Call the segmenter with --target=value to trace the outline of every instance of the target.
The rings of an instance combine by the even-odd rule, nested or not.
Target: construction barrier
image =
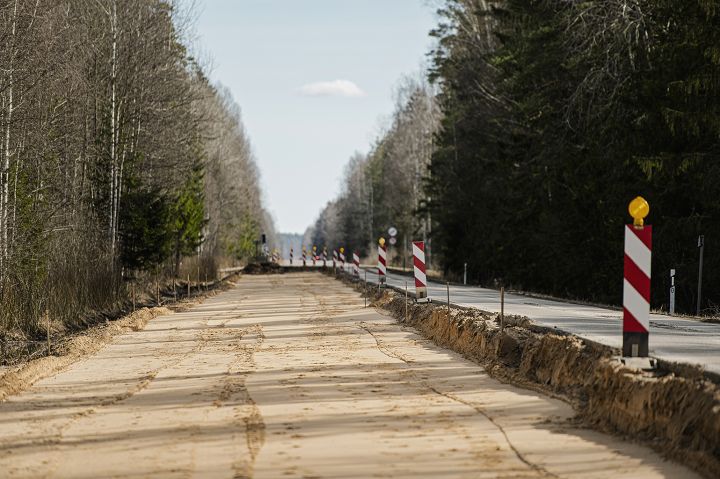
[[[289,259],[290,265],[294,264],[293,263],[293,248],[290,248]]]
[[[303,247],[302,254],[302,263],[303,267],[306,267],[307,263],[307,251],[305,247]]]
[[[637,197],[630,205],[630,213],[635,219],[634,224],[625,226],[624,267],[623,298],[623,357],[649,357],[649,325],[652,241],[652,227],[643,224],[643,219],[649,211],[649,207],[643,198]]]
[[[412,248],[413,252],[414,272],[416,292],[416,300],[419,302],[425,302],[429,301],[427,294],[427,283],[425,259],[425,246],[423,241],[414,241]]]
[[[339,257],[340,255],[341,268],[343,271],[345,270],[346,258],[344,254],[344,249],[345,248],[341,247]]]
[[[360,260],[358,252],[354,251],[356,252],[353,252],[353,273],[354,275],[359,277],[360,275]]]
[[[384,238],[381,238],[379,243],[378,250],[378,269],[379,283],[384,285],[386,281],[387,267],[387,249]]]
[[[327,261],[328,257],[327,248],[325,247],[323,247],[322,260],[323,258],[323,267],[326,267],[327,265]]]
[[[313,245],[312,250],[312,265],[315,266],[316,266],[317,247]]]
[[[338,254],[337,250],[333,250],[333,269],[335,269],[338,261]]]

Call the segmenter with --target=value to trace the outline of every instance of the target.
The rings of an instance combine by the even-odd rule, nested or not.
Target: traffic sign
[[[388,229],[388,233],[391,237],[395,237],[396,236],[398,231],[397,230],[395,227],[391,227]]]
[[[396,236],[395,238],[394,236],[389,239],[389,244],[391,245],[395,245],[397,242]]]

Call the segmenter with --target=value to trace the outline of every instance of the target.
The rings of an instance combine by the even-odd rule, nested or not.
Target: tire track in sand
[[[479,406],[456,396],[452,394],[441,391],[427,381],[421,378],[412,369],[413,361],[394,351],[388,346],[383,344],[377,334],[370,329],[370,325],[364,322],[360,322],[357,327],[363,330],[373,337],[377,346],[378,350],[387,356],[401,361],[406,364],[411,375],[415,378],[416,382],[422,385],[429,390],[436,394],[464,405],[472,409],[483,416],[495,426],[503,436],[508,446],[519,460],[526,465],[540,474],[544,477],[558,478],[558,476],[548,471],[543,467],[528,460],[518,449],[510,439],[505,429],[489,413]]]

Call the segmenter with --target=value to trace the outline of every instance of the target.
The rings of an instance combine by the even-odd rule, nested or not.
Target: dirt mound
[[[633,438],[692,468],[707,477],[720,477],[720,387],[699,367],[661,362],[656,370],[651,372],[628,368],[615,358],[621,353],[613,348],[530,324],[528,318],[506,317],[504,330],[500,331],[498,315],[475,310],[452,309],[449,316],[445,305],[406,303],[404,295],[388,290],[374,295],[374,305],[388,310],[399,321],[415,328],[439,345],[452,349],[485,366],[489,373],[499,378],[567,400],[574,406],[580,419],[597,429]]]
[[[264,274],[279,274],[284,272],[282,267],[276,263],[264,262],[262,263],[251,263],[244,267],[243,272],[245,274],[253,275]]]

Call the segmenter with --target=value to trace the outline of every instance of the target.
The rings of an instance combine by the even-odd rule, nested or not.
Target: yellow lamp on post
[[[642,197],[638,196],[630,202],[628,208],[629,214],[633,217],[634,221],[634,226],[639,229],[644,227],[644,220],[649,213],[650,209],[648,202]]]
[[[344,247],[341,247],[340,249],[340,253],[344,253],[345,250]]]
[[[380,237],[382,238],[379,238],[379,243],[381,247],[384,246],[386,241],[385,241],[384,237]]]

